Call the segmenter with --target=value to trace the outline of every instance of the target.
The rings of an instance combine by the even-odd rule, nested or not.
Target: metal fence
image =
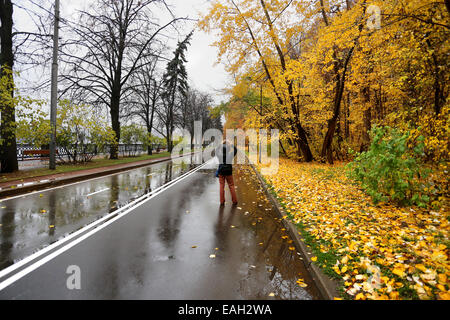
[[[83,145],[73,145],[69,148],[56,147],[57,158],[65,160],[69,159],[69,156],[73,156],[76,152],[79,156],[83,155],[87,155],[91,158],[97,156],[106,155],[110,154],[111,145],[106,145],[100,148],[94,144],[87,144]],[[17,157],[18,161],[37,160],[49,160],[49,145],[42,145],[40,148],[29,144],[17,144]],[[147,152],[147,146],[142,144],[118,144],[118,154],[121,156],[133,156],[140,155]],[[167,148],[161,144],[152,144],[152,151],[159,152]],[[205,148],[211,142],[204,142],[201,147]]]
[[[42,145],[40,149],[35,146],[24,144],[17,144],[17,157],[18,161],[34,160],[39,159],[47,160],[49,156],[48,154],[49,146]],[[77,152],[82,152],[93,156],[109,154],[111,146],[106,144],[103,148],[98,148],[97,145],[90,145],[88,144],[81,147],[76,145],[71,146],[68,150],[65,148],[57,147],[57,157],[67,158],[69,155],[67,151],[72,154],[74,153],[76,149],[81,150]],[[126,156],[134,156],[147,152],[147,147],[142,144],[119,144],[118,149],[119,155]],[[152,150],[156,151],[160,151],[163,146],[159,144],[152,145]]]

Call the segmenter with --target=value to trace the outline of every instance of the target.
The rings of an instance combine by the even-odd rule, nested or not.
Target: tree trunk
[[[442,107],[445,103],[445,99],[442,88],[440,84],[439,69],[438,63],[435,55],[433,53],[433,59],[435,68],[434,73],[434,109],[436,117],[441,111]]]
[[[324,139],[322,147],[321,156],[323,159],[327,159],[328,163],[333,164],[332,147],[332,143],[334,135],[339,114],[340,110],[340,106],[342,98],[342,94],[344,85],[344,78],[341,82],[339,75],[338,78],[337,92],[335,97],[333,117],[328,121],[328,129]]]
[[[358,37],[354,40],[354,44],[348,52],[346,57],[343,63],[342,71],[342,75],[339,74],[339,66],[335,64],[336,82],[336,92],[334,102],[334,107],[333,114],[332,118],[328,122],[328,129],[323,142],[321,154],[322,158],[326,157],[328,162],[331,164],[333,163],[332,148],[332,142],[336,127],[336,125],[339,115],[340,111],[340,107],[343,95],[345,84],[346,72],[351,58],[354,51],[364,25],[361,21],[358,27],[359,31]],[[327,26],[328,22],[323,1],[320,2],[322,9],[322,15]],[[363,12],[365,15],[365,6],[366,1],[364,0],[363,3]],[[336,59],[336,52],[333,52],[333,55]]]
[[[369,133],[371,126],[372,121],[371,112],[371,107],[369,106],[363,113],[363,127],[362,142],[360,148],[360,152],[369,150],[368,149],[370,144],[370,137]]]
[[[113,92],[112,94],[110,110],[112,128],[115,133],[116,137],[116,141],[117,143],[112,145],[110,151],[110,159],[118,159],[118,145],[120,141],[120,128],[119,111],[120,97],[118,93],[117,92]]]
[[[382,97],[381,84],[379,90],[375,89],[374,92],[374,97],[375,101],[374,108],[375,118],[379,120],[383,119],[382,106]]]
[[[296,102],[293,90],[293,81],[286,79],[285,78],[285,82],[288,88],[289,97],[290,105],[291,109],[295,116],[295,126],[297,133],[298,137],[296,142],[297,146],[297,153],[299,157],[301,154],[306,162],[311,162],[313,158],[307,139],[306,133],[304,129],[301,125],[300,120],[297,115],[299,114],[299,106]],[[275,46],[280,62],[283,71],[286,71],[286,63],[284,55],[278,41],[274,35],[273,21],[270,16],[264,1],[260,0],[261,5],[265,14],[269,29],[272,34],[271,38]],[[323,8],[323,2],[321,2],[322,6]],[[326,16],[323,17],[326,19]]]
[[[344,139],[346,140],[349,138],[350,134],[349,122],[350,110],[350,95],[348,92],[347,97],[347,101],[345,105],[344,103],[345,108],[344,106]]]
[[[436,56],[434,52],[432,54],[432,59],[434,70],[433,69],[434,78],[434,82],[433,86],[434,90],[434,110],[436,115],[439,115],[440,112],[442,107],[445,103],[445,98],[440,83],[440,79],[439,64]],[[426,42],[429,48],[433,50],[433,47],[429,39],[427,39]],[[448,1],[446,1],[446,6],[448,3]]]
[[[285,150],[281,140],[279,140],[279,144],[283,152],[283,154],[287,156],[287,152]]]
[[[3,140],[0,152],[1,173],[12,172],[18,170],[17,151],[15,129],[15,109],[13,105],[4,104],[0,101],[1,122],[0,125],[0,136]],[[0,19],[1,23],[0,32],[1,49],[0,56],[0,77],[9,76],[11,85],[7,88],[8,93],[12,98],[14,94],[13,81],[13,74],[9,72],[13,70],[14,59],[12,38],[13,16],[13,6],[11,0],[0,0]]]
[[[148,145],[147,150],[148,155],[152,155],[153,154],[152,149],[153,151],[151,141]],[[147,126],[147,132],[149,137],[151,137],[152,129],[152,128]]]
[[[327,16],[325,9],[324,1],[322,0],[320,0],[320,3],[322,16],[326,26],[330,25],[329,24]]]
[[[168,152],[172,152],[172,136],[170,128],[170,125],[166,127],[166,136],[167,146]]]
[[[148,119],[148,111],[147,114],[147,128],[148,136],[151,137],[153,126],[154,115],[155,111],[156,100],[157,98],[155,93],[152,100],[151,111],[150,119]],[[152,155],[153,151],[151,141],[148,146],[148,155]],[[156,86],[156,81],[155,84]]]
[[[333,165],[332,146],[332,141],[335,133],[336,125],[339,115],[340,111],[340,107],[342,100],[345,84],[346,75],[347,67],[355,47],[354,45],[349,51],[346,58],[343,66],[342,75],[339,75],[338,67],[336,70],[336,92],[334,102],[333,116],[328,122],[328,129],[323,142],[321,154],[322,158],[326,158],[329,163]]]
[[[304,161],[309,162],[313,161],[313,156],[308,143],[306,133],[302,126],[298,123],[297,126],[297,131],[298,137],[297,140],[296,138],[297,150],[301,151],[301,153],[304,159]]]
[[[337,122],[336,132],[337,138],[337,143],[336,156],[338,160],[343,160],[343,154],[341,148],[343,142],[342,131],[342,119],[340,115]],[[344,110],[343,110],[345,113],[345,102],[344,105]]]
[[[178,83],[177,79],[176,77],[174,87],[172,91],[171,96],[169,119],[168,146],[168,152],[172,152],[173,147],[172,134],[173,136],[174,126],[174,110],[175,106],[176,90]]]

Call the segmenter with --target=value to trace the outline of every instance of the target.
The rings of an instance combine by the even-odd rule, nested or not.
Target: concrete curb
[[[98,172],[90,173],[82,175],[82,171],[84,170],[80,170],[80,174],[73,176],[59,178],[45,182],[39,183],[34,183],[31,185],[15,188],[11,188],[0,190],[0,199],[4,199],[5,197],[12,196],[20,195],[32,191],[36,191],[46,189],[44,188],[54,187],[71,183],[90,179],[104,176],[120,172],[125,171],[136,169],[142,167],[171,160],[171,157],[165,157],[160,159],[150,160],[146,162],[135,164],[131,163],[131,165],[118,168],[107,169],[109,167],[102,167],[106,169],[105,170]],[[45,180],[44,176],[41,178]],[[99,169],[98,167],[93,169]]]
[[[339,297],[338,282],[325,274],[323,272],[320,268],[311,261],[312,253],[301,238],[298,229],[293,223],[286,219],[287,215],[276,198],[274,197],[266,183],[258,171],[252,163],[251,166],[262,185],[268,197],[276,208],[282,219],[283,223],[290,235],[298,252],[301,254],[306,268],[310,273],[323,297],[327,300],[332,300],[336,297]]]

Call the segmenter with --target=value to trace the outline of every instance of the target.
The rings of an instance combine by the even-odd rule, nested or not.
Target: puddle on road
[[[219,249],[216,254],[216,259],[220,260],[222,252],[239,250],[241,259],[240,266],[240,272],[243,276],[240,282],[240,296],[244,299],[321,299],[320,293],[304,264],[280,218],[279,214],[271,202],[267,197],[258,179],[249,165],[235,166],[234,175],[237,196],[239,201],[238,205],[234,207],[229,204],[230,194],[226,189],[226,198],[227,204],[219,209],[215,232],[216,244]],[[301,278],[307,286],[301,288],[297,282]],[[206,174],[212,175],[212,171]],[[238,236],[238,240],[233,238]],[[265,269],[262,273],[261,268]]]
[[[131,201],[153,190],[195,167],[187,161],[180,164],[174,164],[167,162],[156,164],[130,171],[58,188],[40,193],[25,195],[12,199],[0,199],[0,270],[44,247],[129,203]]]

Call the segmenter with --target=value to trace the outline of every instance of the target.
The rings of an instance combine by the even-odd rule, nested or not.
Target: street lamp
[[[261,124],[260,122],[259,135],[259,162],[262,163],[262,142],[263,144],[261,137]],[[260,115],[262,118],[262,84],[260,84]]]
[[[57,96],[57,89],[58,67],[58,49],[59,27],[59,0],[55,0],[55,20],[54,24],[53,47],[53,60],[52,64],[51,85],[50,119],[51,131],[50,136],[50,150],[49,169],[55,170],[56,166],[56,130]]]

